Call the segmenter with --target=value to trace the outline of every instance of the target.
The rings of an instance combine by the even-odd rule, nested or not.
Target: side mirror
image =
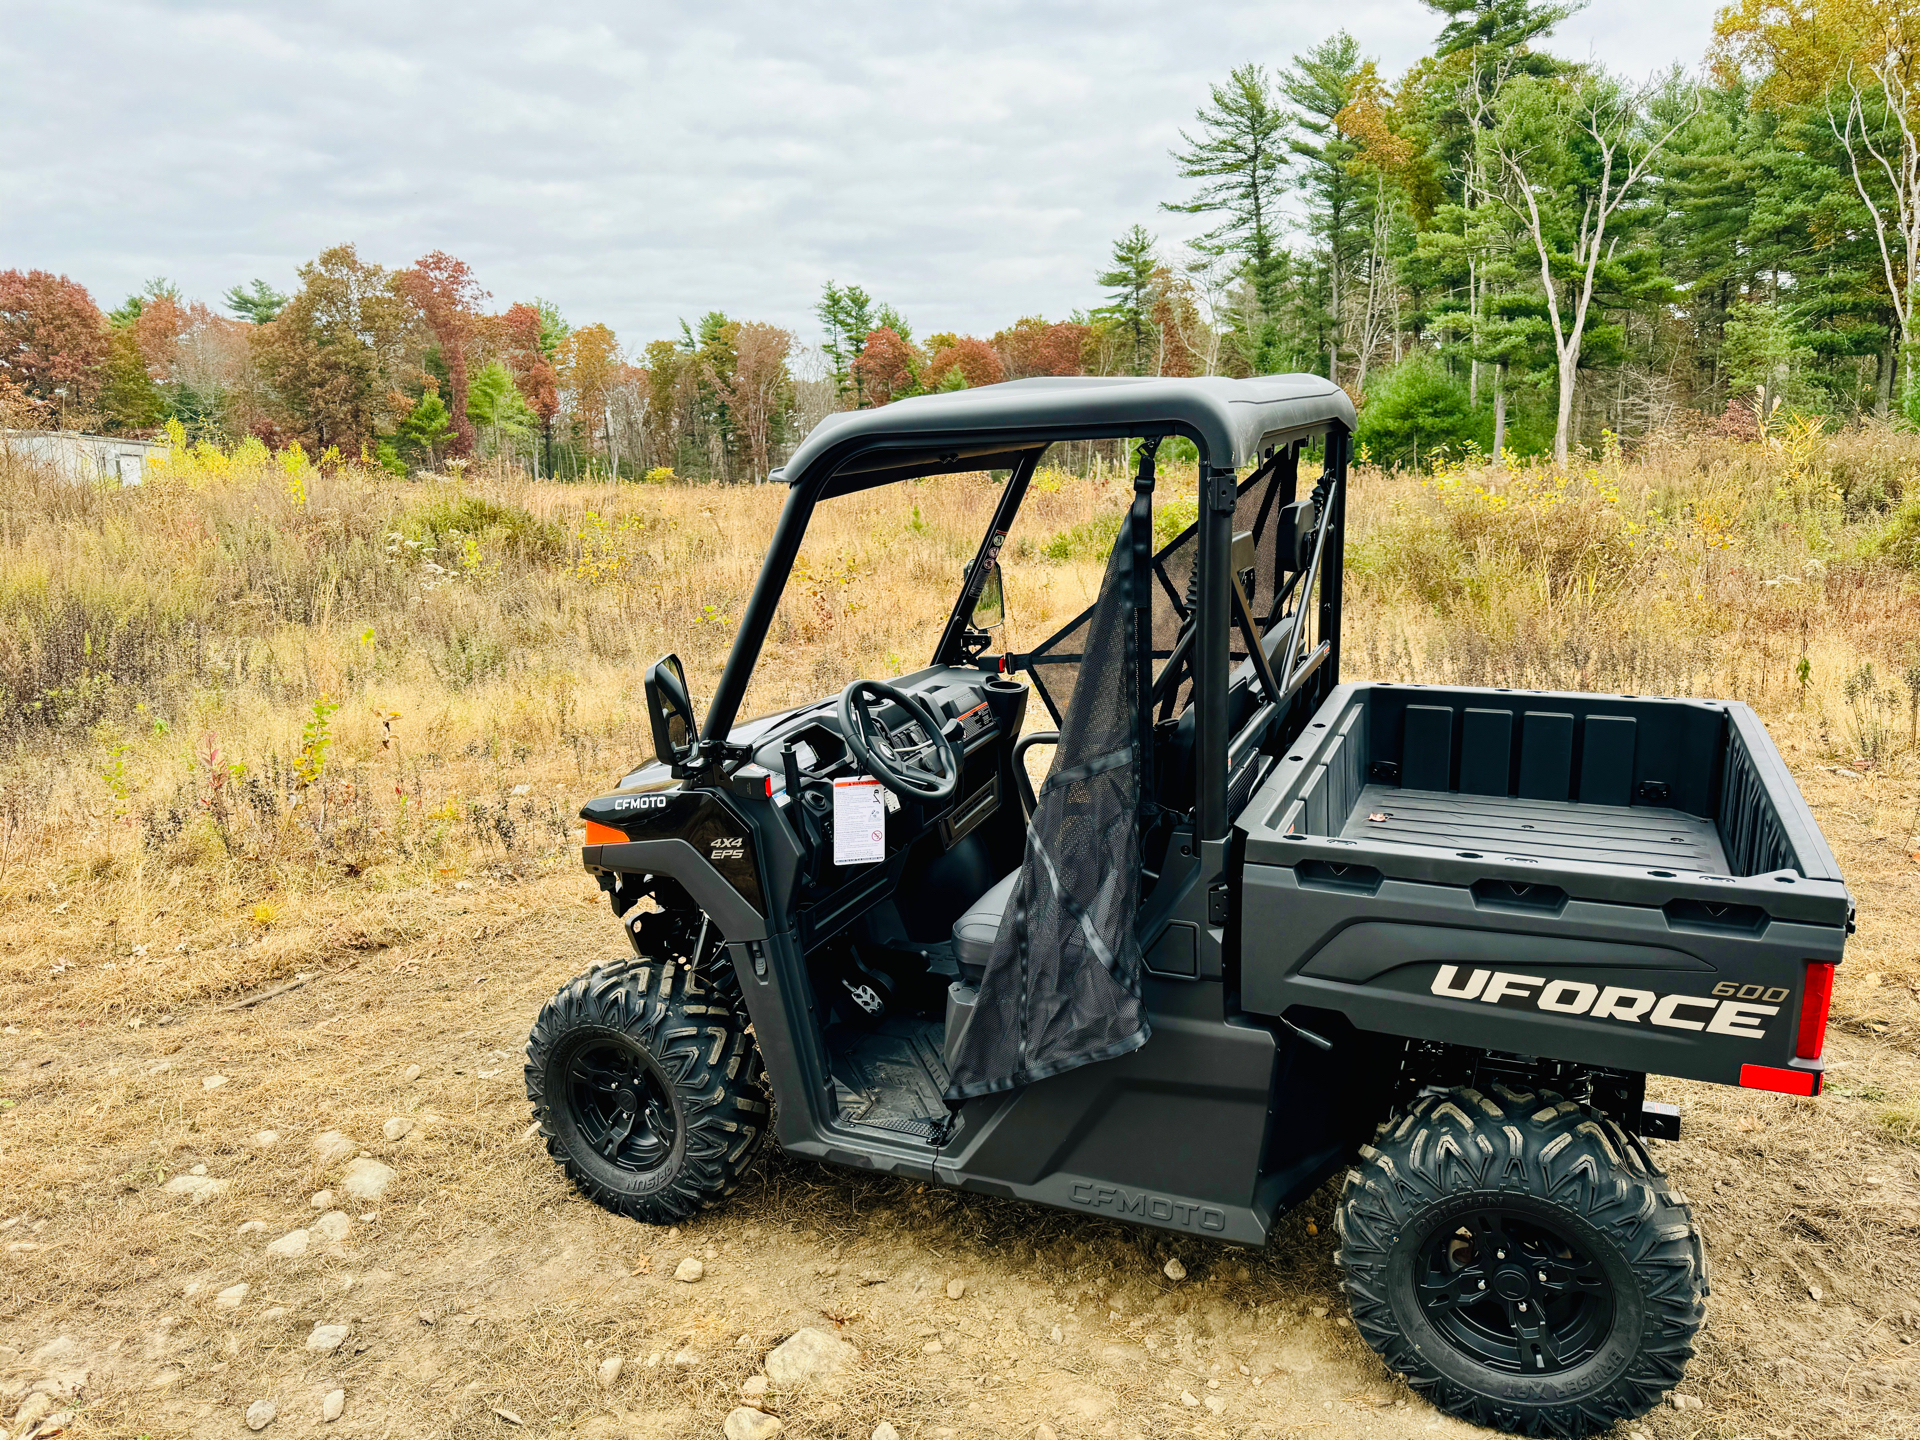
[[[1005,607],[1002,571],[998,559],[990,562],[971,616],[971,623],[974,628],[985,631],[1001,626],[1005,619]]]
[[[670,765],[683,763],[692,753],[698,729],[694,708],[678,655],[669,654],[654,663],[645,674],[644,687],[657,759]]]

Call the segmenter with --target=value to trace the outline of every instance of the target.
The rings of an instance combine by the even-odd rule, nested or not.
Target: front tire
[[[1635,1141],[1608,1118],[1551,1093],[1516,1092],[1497,1085],[1424,1096],[1385,1126],[1346,1180],[1336,1218],[1342,1242],[1337,1254],[1356,1327],[1389,1365],[1439,1407],[1478,1425],[1534,1436],[1586,1436],[1647,1412],[1680,1380],[1703,1316],[1706,1259],[1689,1208]]]
[[[563,987],[544,1007],[529,1037],[524,1075],[527,1093],[549,1153],[589,1199],[610,1210],[653,1225],[679,1222],[732,1194],[754,1163],[766,1141],[770,1113],[760,1053],[744,1019],[701,971],[672,962],[639,960],[596,967]]]

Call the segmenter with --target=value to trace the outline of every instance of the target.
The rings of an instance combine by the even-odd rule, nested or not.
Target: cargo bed
[[[1237,817],[1244,864],[1240,929],[1240,995],[1245,1011],[1281,1015],[1301,1007],[1340,1011],[1357,1028],[1536,1055],[1547,1031],[1560,1032],[1553,1055],[1597,1065],[1733,1082],[1743,1064],[1797,1065],[1791,1022],[1808,964],[1838,961],[1852,908],[1834,860],[1764,729],[1745,705],[1690,699],[1354,683],[1337,688],[1265,776]],[[1536,1000],[1597,992],[1552,990],[1569,979],[1649,997],[1642,1024],[1611,1024]],[[1710,1028],[1714,997],[1739,997],[1769,1011],[1752,1025]],[[1493,1006],[1456,994],[1503,973],[1516,977],[1516,997]],[[1687,993],[1663,1011],[1656,999]]]

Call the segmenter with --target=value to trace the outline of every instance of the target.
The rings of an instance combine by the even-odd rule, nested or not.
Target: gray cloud
[[[1427,48],[1440,22],[1415,0],[1225,3],[709,4],[144,4],[67,0],[58,6],[13,7],[0,41],[7,96],[0,118],[0,263],[69,272],[107,306],[159,273],[206,299],[256,274],[288,289],[296,265],[339,240],[396,266],[438,247],[467,259],[499,303],[542,294],[577,322],[606,321],[633,347],[713,308],[815,332],[810,309],[824,279],[861,283],[927,329],[988,332],[1016,317],[1098,303],[1092,276],[1113,237],[1138,220],[1172,241],[1199,227],[1156,206],[1185,196],[1167,154],[1211,83],[1248,58],[1271,67],[1343,25],[1394,75]],[[1553,48],[1635,73],[1699,59],[1714,7],[1701,1],[1601,0],[1557,34]]]

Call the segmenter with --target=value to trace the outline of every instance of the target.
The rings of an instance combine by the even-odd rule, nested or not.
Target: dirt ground
[[[324,931],[276,932],[179,913],[72,922],[52,894],[0,917],[0,1020],[0,1422],[64,1412],[69,1435],[236,1436],[257,1401],[275,1408],[260,1435],[716,1435],[770,1347],[805,1324],[838,1329],[863,1355],[841,1390],[767,1398],[789,1435],[869,1436],[883,1420],[904,1436],[1443,1436],[1471,1431],[1412,1396],[1354,1336],[1331,1267],[1330,1191],[1287,1219],[1262,1253],[775,1158],[734,1202],[676,1231],[611,1217],[576,1197],[530,1135],[519,1053],[535,1010],[564,979],[622,946],[606,907],[564,855],[535,876],[473,875],[382,899]],[[1816,1101],[1670,1082],[1655,1091],[1683,1106],[1685,1139],[1655,1149],[1705,1221],[1714,1280],[1708,1324],[1680,1399],[1623,1432],[1648,1436],[1914,1436],[1917,1432],[1916,872],[1913,779],[1851,775],[1789,757],[1855,889],[1862,921],[1838,987],[1829,1094]],[[232,1004],[103,1013],[90,987],[146,951],[212,944],[269,948],[249,972],[286,977]],[[382,1195],[350,1196],[345,1174],[381,1176],[362,1157],[393,1169]],[[686,1256],[706,1262],[697,1284],[672,1279]],[[335,1349],[314,1349],[320,1326],[347,1328]],[[326,1424],[322,1399],[339,1388],[345,1411]],[[307,1232],[304,1255],[273,1254],[295,1232]],[[610,1386],[596,1374],[615,1355],[625,1362]]]

